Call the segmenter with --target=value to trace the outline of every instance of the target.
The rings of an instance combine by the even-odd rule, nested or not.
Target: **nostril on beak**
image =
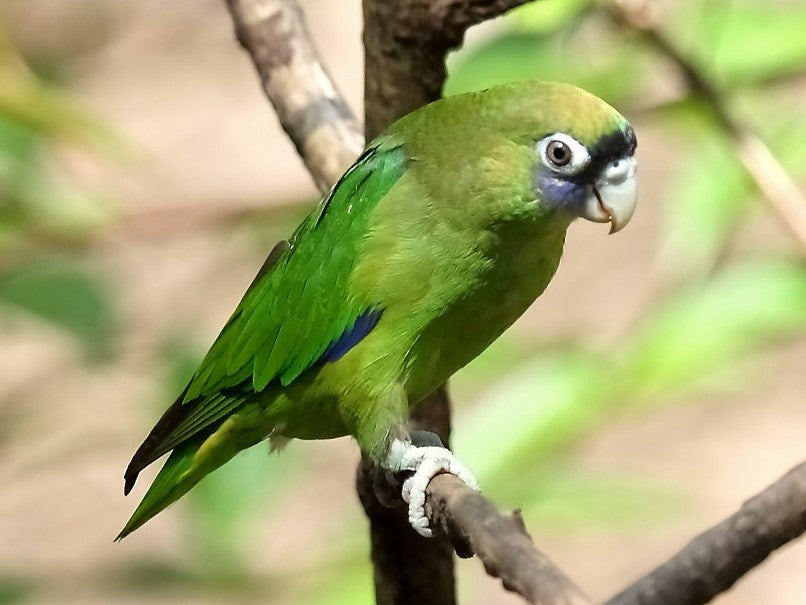
[[[622,157],[614,160],[607,166],[602,175],[604,181],[616,184],[624,181],[633,175],[635,167],[635,159]]]

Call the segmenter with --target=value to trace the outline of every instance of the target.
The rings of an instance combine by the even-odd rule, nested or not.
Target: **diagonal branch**
[[[334,183],[361,152],[364,142],[359,125],[324,68],[311,42],[299,8],[294,0],[226,0],[234,22],[237,38],[253,60],[259,74],[264,91],[274,107],[284,129],[294,144],[319,189],[324,192]]]
[[[695,538],[676,555],[608,601],[605,605],[700,605],[706,603],[735,584],[740,578],[763,561],[775,550],[802,535],[806,530],[806,461],[792,469],[780,479],[743,504],[739,511]]]
[[[432,526],[441,528],[463,554],[470,555],[474,552],[481,560],[488,575],[501,578],[504,587],[520,595],[528,602],[543,605],[592,605],[590,601],[578,587],[535,546],[517,510],[510,516],[503,516],[491,502],[470,488],[453,475],[440,474],[430,482],[427,492],[428,499],[427,508]]]

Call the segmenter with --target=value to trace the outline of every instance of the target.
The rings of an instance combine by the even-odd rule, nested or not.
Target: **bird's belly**
[[[556,271],[562,247],[562,237],[557,242],[538,251],[529,250],[519,254],[514,250],[511,258],[497,263],[481,285],[448,307],[429,324],[418,339],[410,354],[410,369],[406,385],[411,404],[415,404],[457,371],[476,357],[516,321],[545,289]]]
[[[305,440],[328,439],[343,436],[351,432],[345,425],[338,398],[324,384],[318,373],[300,378],[293,384],[280,390],[266,407],[272,416],[275,431],[285,437]]]
[[[378,434],[386,434],[390,425],[405,421],[405,399],[411,407],[479,354],[514,322],[544,290],[557,268],[565,232],[561,230],[551,238],[539,237],[522,238],[522,246],[511,246],[475,284],[442,304],[434,301],[445,300],[444,292],[427,301],[427,292],[419,309],[412,309],[408,304],[385,308],[383,317],[375,328],[342,358],[303,375],[281,391],[269,407],[277,419],[278,432],[285,436],[303,439],[322,439],[360,433],[368,426],[377,426]],[[394,386],[402,384],[405,390],[402,409],[387,395]],[[451,279],[434,270],[429,279],[438,285]],[[419,318],[423,308],[433,310],[425,320]],[[459,268],[452,282],[464,276]],[[535,239],[541,242],[540,246],[533,245]]]

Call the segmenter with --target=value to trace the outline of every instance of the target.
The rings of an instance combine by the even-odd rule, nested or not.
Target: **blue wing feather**
[[[368,335],[377,324],[384,310],[368,309],[356,318],[354,324],[339,337],[332,341],[316,363],[331,363],[336,361],[342,357]]]

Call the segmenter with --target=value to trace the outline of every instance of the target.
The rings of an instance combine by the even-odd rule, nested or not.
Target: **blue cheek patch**
[[[545,169],[545,167],[535,171],[533,179],[536,190],[540,193],[542,199],[550,206],[555,207],[564,208],[570,211],[573,207],[583,204],[587,197],[587,187],[574,181],[561,178]]]
[[[382,310],[368,309],[357,317],[352,327],[348,329],[339,337],[331,342],[327,348],[316,362],[318,364],[333,363],[342,357],[365,337],[370,333],[372,329],[376,326],[383,312]]]

